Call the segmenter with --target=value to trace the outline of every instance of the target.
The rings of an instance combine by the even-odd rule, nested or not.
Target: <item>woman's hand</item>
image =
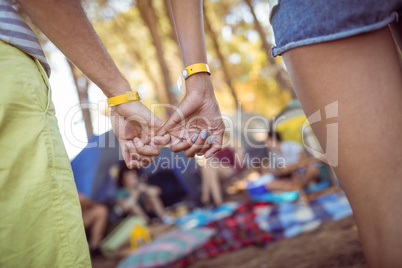
[[[189,77],[186,81],[186,94],[176,110],[163,127],[158,131],[158,135],[170,134],[172,143],[171,147],[173,152],[184,151],[187,157],[192,157],[196,154],[205,154],[206,159],[221,149],[223,136],[225,129],[218,103],[215,97],[211,80],[208,74],[204,73],[198,73]]]

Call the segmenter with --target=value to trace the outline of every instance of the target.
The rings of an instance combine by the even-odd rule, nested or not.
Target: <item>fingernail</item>
[[[211,146],[212,142],[213,144],[214,136],[211,136],[210,138],[209,136],[208,142]]]
[[[202,139],[206,139],[207,135],[207,133],[204,129],[201,133],[201,135]]]
[[[200,134],[198,134],[194,135],[194,137],[192,138],[192,142],[194,142],[198,139],[199,135]]]
[[[137,143],[141,140],[137,137],[136,138],[135,137],[133,141],[135,142],[133,143]]]

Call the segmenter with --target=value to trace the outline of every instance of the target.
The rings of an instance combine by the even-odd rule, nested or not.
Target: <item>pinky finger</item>
[[[210,136],[207,140],[206,139],[202,149],[198,152],[198,155],[205,155],[206,152],[213,146],[214,136]]]
[[[217,145],[214,144],[204,155],[207,160],[209,158],[221,150],[221,147]]]
[[[121,141],[119,141],[120,145],[121,145],[122,153],[123,157],[127,167],[130,169],[132,169],[132,159],[131,155],[130,150],[133,146],[131,143],[131,141],[126,142],[125,144]]]

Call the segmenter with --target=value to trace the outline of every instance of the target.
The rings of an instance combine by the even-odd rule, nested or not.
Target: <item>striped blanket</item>
[[[322,196],[306,204],[300,203],[282,203],[278,205],[261,207],[255,209],[256,218],[255,219],[261,229],[271,234],[277,239],[293,237],[305,231],[311,230],[317,227],[324,221],[341,219],[352,214],[352,210],[346,197],[343,192],[338,193],[334,193]]]

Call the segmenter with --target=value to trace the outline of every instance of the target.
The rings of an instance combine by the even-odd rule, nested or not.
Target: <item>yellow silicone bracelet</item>
[[[107,100],[109,107],[110,107],[125,103],[138,100],[141,100],[141,98],[138,92],[128,91],[124,94],[120,95],[109,98]]]
[[[187,67],[183,70],[182,69],[182,74],[184,78],[185,79],[186,79],[193,74],[202,72],[206,72],[206,73],[210,74],[210,70],[208,64],[202,63],[195,63],[197,64],[193,64]]]

